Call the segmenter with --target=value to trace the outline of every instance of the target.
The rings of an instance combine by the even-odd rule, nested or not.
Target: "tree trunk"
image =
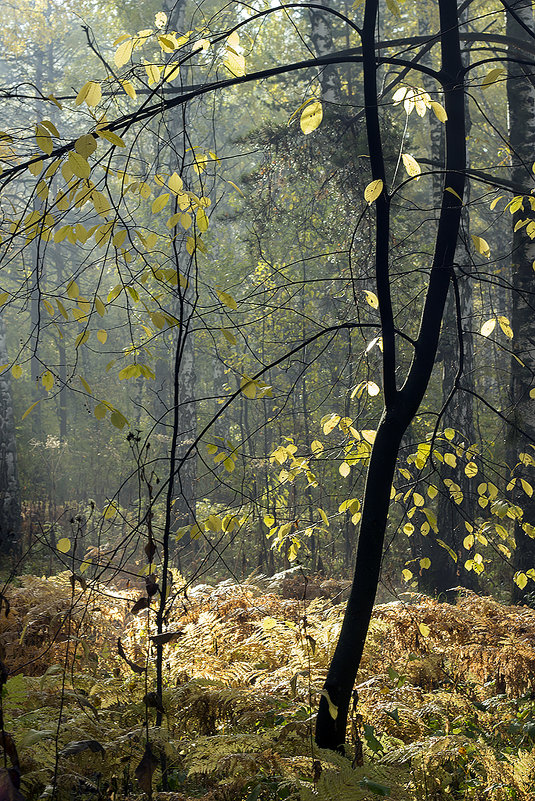
[[[513,233],[512,276],[513,293],[511,322],[514,335],[512,343],[511,377],[512,427],[509,440],[509,461],[517,482],[515,500],[524,511],[523,521],[514,523],[516,547],[513,560],[515,571],[524,572],[535,567],[535,540],[527,533],[535,523],[535,494],[530,497],[522,490],[521,480],[531,481],[533,457],[519,461],[519,451],[530,451],[525,442],[535,443],[535,403],[528,393],[535,383],[535,305],[533,299],[533,263],[535,259],[535,243],[522,229]],[[530,76],[521,65],[508,60],[507,87],[511,157],[511,179],[523,185],[534,185],[531,167],[535,150],[535,89]],[[532,38],[509,11],[506,15],[506,35],[521,41],[532,42]],[[511,10],[533,31],[533,15],[531,6],[517,0],[510,4]],[[524,198],[524,208],[513,215],[513,229],[519,219],[534,218],[528,201]],[[526,593],[534,591],[531,582],[523,589],[514,584],[513,601],[523,600]],[[517,54],[512,46],[508,51],[513,59]]]
[[[395,331],[389,281],[389,199],[384,188],[375,203],[376,219],[376,276],[383,337],[383,384],[385,407],[376,435],[368,468],[354,578],[340,635],[327,676],[319,706],[316,729],[316,743],[321,747],[343,751],[350,700],[370,621],[379,577],[389,506],[391,485],[402,437],[416,414],[424,395],[435,361],[441,324],[455,255],[465,181],[464,75],[460,51],[456,0],[440,0],[441,79],[443,84],[448,119],[446,123],[446,160],[445,186],[454,191],[443,192],[434,253],[418,336],[414,344],[414,354],[405,382],[400,389],[396,389],[395,356]],[[368,0],[365,8],[362,41],[366,119],[372,179],[385,181],[385,175],[378,115],[375,44],[377,0]]]
[[[332,27],[333,17],[331,13],[310,7],[309,12],[311,27],[311,37],[315,53],[319,57],[333,53],[335,49],[333,42]],[[327,65],[321,69],[320,78],[322,102],[339,105],[341,94],[341,84],[337,65]],[[331,0],[325,0],[322,4],[328,9],[331,5]]]
[[[0,373],[0,553],[4,557],[10,553],[14,555],[20,554],[21,548],[20,536],[21,516],[21,505],[20,488],[18,478],[14,415],[12,400],[10,370],[5,370]],[[0,359],[3,364],[9,363],[5,329],[3,318],[0,314]]]

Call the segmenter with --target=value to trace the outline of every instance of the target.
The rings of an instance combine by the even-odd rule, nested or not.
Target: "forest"
[[[535,17],[528,0],[324,0],[320,2],[189,0],[5,0],[0,9],[0,427],[0,801],[339,801],[461,801],[533,801],[535,779]]]

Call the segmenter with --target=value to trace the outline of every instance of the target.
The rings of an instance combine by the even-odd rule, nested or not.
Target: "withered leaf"
[[[84,592],[87,588],[87,582],[85,578],[76,574],[73,573],[70,577],[70,582],[74,590],[76,581],[78,581],[81,587]]]
[[[149,536],[148,543],[143,547],[149,561],[151,563],[156,552],[156,546],[151,536]]]
[[[158,592],[159,588],[156,575],[153,573],[145,577],[147,597],[151,598]]]
[[[150,599],[145,596],[141,596],[136,602],[132,608],[131,611],[132,614],[136,614],[142,610],[148,608],[150,604]]]
[[[144,696],[143,700],[145,704],[149,707],[153,707],[163,714],[165,713],[165,709],[163,705],[161,697],[155,692],[149,692]]]
[[[144,667],[139,665],[128,658],[125,652],[119,637],[117,641],[117,646],[119,655],[129,666],[136,674],[141,674],[145,671]]]
[[[104,754],[105,750],[99,742],[95,740],[84,740],[80,741],[73,741],[63,748],[57,753],[61,756],[68,756],[88,750],[90,750],[95,753],[100,753]]]
[[[152,777],[155,770],[158,765],[158,761],[151,748],[148,742],[145,747],[145,752],[140,762],[135,769],[135,777],[143,791],[150,794],[152,785]]]
[[[161,634],[151,635],[150,640],[156,645],[162,645],[177,639],[185,634],[183,630],[175,630],[171,631],[162,632]]]

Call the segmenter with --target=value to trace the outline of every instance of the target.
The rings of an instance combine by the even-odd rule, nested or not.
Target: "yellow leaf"
[[[97,339],[103,344],[105,344],[107,340],[108,335],[105,329],[99,329],[97,333]]]
[[[78,348],[88,340],[90,335],[89,331],[85,331],[78,335],[75,341],[75,348]]]
[[[234,335],[231,331],[225,328],[221,328],[220,330],[225,338],[230,344],[235,345],[237,341],[235,336]]]
[[[42,125],[38,124],[36,127],[36,141],[39,148],[48,155],[52,154],[53,147],[53,143],[52,138],[49,131]]]
[[[493,331],[496,325],[496,319],[489,319],[482,325],[480,333],[485,337],[488,337]]]
[[[95,308],[97,312],[101,317],[104,316],[105,312],[105,306],[101,299],[96,296],[95,299]]]
[[[409,582],[413,577],[413,575],[411,571],[407,569],[403,569],[405,570],[402,570],[402,575],[405,581],[405,582]]]
[[[430,633],[430,628],[424,623],[419,623],[418,626],[419,630],[423,637],[428,637]]]
[[[114,410],[110,417],[110,421],[115,428],[121,429],[127,424],[127,420],[118,410]]]
[[[170,197],[170,193],[164,193],[156,198],[153,202],[151,208],[153,214],[159,213],[165,206],[169,200]]]
[[[513,580],[517,585],[520,589],[524,589],[528,582],[527,575],[523,572],[519,571],[514,574]]]
[[[28,169],[33,176],[36,177],[40,174],[43,168],[43,161],[40,159],[32,161],[28,166]]]
[[[481,237],[472,234],[472,238],[474,245],[476,249],[479,253],[487,258],[490,258],[490,249],[489,245],[486,240]]]
[[[132,99],[136,99],[137,95],[134,87],[130,81],[122,81],[122,86],[126,94]]]
[[[444,459],[445,463],[449,465],[450,467],[455,468],[457,463],[456,455],[450,452],[449,452],[444,455]]]
[[[506,336],[511,339],[513,338],[513,331],[511,327],[510,322],[508,318],[504,316],[498,316],[498,321],[501,329]]]
[[[485,89],[497,81],[498,78],[505,72],[505,68],[494,68],[489,71],[483,80],[481,84],[481,88]]]
[[[424,569],[429,569],[431,565],[431,560],[427,557],[423,557],[425,558],[420,559],[419,563],[421,568]]]
[[[217,294],[220,301],[229,308],[235,310],[237,309],[237,303],[235,299],[228,293],[220,291],[217,291]]]
[[[145,68],[147,74],[149,85],[152,85],[159,82],[160,76],[160,70],[158,66],[154,64],[150,64],[146,63]]]
[[[383,190],[383,182],[381,179],[377,179],[368,184],[364,192],[364,197],[369,206],[379,197],[379,196]]]
[[[342,477],[347,477],[350,473],[350,467],[348,463],[347,462],[343,462],[339,467],[339,472]]]
[[[133,50],[134,40],[131,38],[127,40],[122,42],[117,49],[114,55],[114,60],[116,65],[120,68],[129,61]]]
[[[46,390],[48,392],[53,388],[54,384],[54,377],[50,371],[45,371],[42,376],[42,382],[43,386]]]
[[[323,118],[323,111],[321,102],[317,100],[314,100],[306,105],[301,114],[300,121],[300,126],[302,131],[306,136],[319,127]]]
[[[35,401],[24,413],[21,419],[24,420],[31,412],[40,402],[41,401]]]
[[[443,106],[439,103],[435,101],[431,101],[430,104],[433,111],[435,115],[439,120],[440,122],[445,123],[448,119],[446,111]]]
[[[329,527],[329,523],[328,518],[326,513],[322,508],[318,507],[318,512],[319,512],[323,522],[326,527]]]
[[[366,297],[367,302],[372,308],[377,309],[379,306],[379,301],[377,295],[373,292],[368,290],[364,290]]]
[[[103,403],[99,403],[94,409],[94,414],[97,419],[104,419],[106,416],[107,411],[107,407]]]
[[[366,388],[369,395],[373,397],[374,396],[378,395],[380,393],[380,389],[378,385],[374,382],[372,381],[367,381],[366,384]]]
[[[473,546],[474,544],[475,538],[473,534],[469,534],[464,538],[463,542],[463,546],[466,550],[470,550]]]
[[[88,107],[97,106],[102,97],[102,91],[99,83],[94,81],[88,81],[82,88],[78,94],[75,103],[76,105],[80,105],[85,101]]]
[[[409,154],[402,154],[402,158],[405,169],[408,175],[415,178],[415,180],[419,180],[421,173],[421,168],[417,161]]]
[[[97,129],[96,133],[100,137],[105,139],[115,146],[121,147],[125,147],[125,143],[118,135],[111,131],[106,129]]]
[[[472,461],[466,465],[465,470],[465,474],[470,478],[474,477],[478,472],[478,468],[476,463]]]
[[[257,392],[257,386],[255,382],[246,376],[241,379],[240,389],[245,396],[250,399],[255,399]]]
[[[117,511],[117,507],[114,503],[110,503],[104,508],[103,513],[104,520],[105,519],[111,519],[116,515]]]
[[[87,179],[90,175],[90,166],[86,159],[78,153],[71,151],[68,156],[68,164],[75,175],[81,179]]]
[[[71,547],[71,541],[67,538],[62,538],[57,542],[56,547],[59,552],[64,554],[68,553]]]
[[[73,280],[67,285],[67,296],[71,299],[76,299],[80,294],[78,286],[76,282]]]
[[[231,49],[228,48],[223,62],[225,66],[231,73],[234,77],[242,77],[246,75],[245,59],[242,55],[237,53]]]
[[[172,192],[176,194],[180,193],[183,188],[183,181],[181,177],[174,171],[173,174],[169,177],[168,181],[168,185]]]
[[[82,157],[86,158],[92,154],[97,148],[97,144],[95,138],[90,134],[86,134],[77,139],[75,143],[75,149]]]
[[[204,209],[198,209],[196,213],[196,223],[198,228],[201,233],[207,232],[209,225],[209,221]]]
[[[490,209],[493,210],[495,210],[494,209],[499,201],[499,200],[503,198],[503,196],[499,196],[493,200],[490,205]]]
[[[12,376],[16,379],[20,378],[22,375],[22,369],[21,365],[17,364],[14,364],[11,370]]]
[[[458,193],[451,187],[445,187],[444,191],[446,191],[453,195],[462,203],[462,199]]]

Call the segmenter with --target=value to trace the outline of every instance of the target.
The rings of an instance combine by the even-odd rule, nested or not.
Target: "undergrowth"
[[[162,699],[154,691],[154,639],[151,610],[131,611],[139,593],[80,581],[63,574],[49,579],[28,576],[10,590],[0,618],[1,659],[6,668],[2,697],[4,766],[0,771],[0,797],[9,801],[44,798],[122,801],[150,796],[166,801],[256,801],[281,799],[361,801],[386,797],[401,801],[463,799],[478,801],[532,800],[535,781],[535,612],[467,594],[455,606],[420,597],[376,607],[351,715],[347,756],[318,750],[313,743],[314,712],[341,623],[343,607],[321,597],[309,602],[281,598],[251,585],[222,584],[180,592],[181,578],[174,575],[175,594],[163,636],[165,688]],[[364,753],[354,748],[362,740]]]

